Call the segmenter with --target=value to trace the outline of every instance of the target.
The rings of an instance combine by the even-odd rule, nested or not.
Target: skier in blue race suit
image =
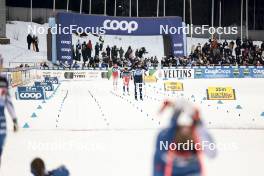
[[[40,158],[35,158],[31,163],[31,172],[33,175],[34,176],[69,176],[70,174],[68,170],[65,166],[61,166],[58,168],[54,170],[50,171],[46,171],[45,165],[44,161]]]
[[[6,137],[6,130],[7,132],[6,125],[7,127],[6,122],[5,109],[6,107],[13,121],[14,126],[13,127],[14,131],[16,132],[18,128],[17,122],[17,118],[12,101],[10,95],[8,91],[8,82],[6,78],[0,75],[0,166],[1,164],[1,158]]]
[[[163,106],[162,111],[168,107],[172,107],[174,112],[173,114],[169,126],[160,132],[157,138],[156,149],[154,157],[154,161],[153,176],[200,176],[204,175],[204,170],[202,158],[203,153],[212,158],[216,156],[216,148],[210,148],[208,144],[213,144],[213,140],[207,131],[204,127],[202,122],[200,118],[200,114],[198,109],[189,103],[185,101],[174,102],[170,101],[165,101]]]
[[[135,91],[135,100],[138,100],[138,94],[137,89],[139,89],[140,99],[141,100],[143,100],[143,95],[142,91],[143,83],[143,77],[146,70],[147,72],[147,69],[140,61],[136,63],[130,70],[133,70],[133,75]]]

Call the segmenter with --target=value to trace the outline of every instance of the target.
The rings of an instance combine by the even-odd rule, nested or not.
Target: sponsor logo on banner
[[[252,68],[252,77],[255,78],[264,78],[264,68]]]
[[[41,87],[18,87],[17,89],[17,93],[18,99],[23,100],[44,100],[45,98],[45,92],[43,88]]]
[[[108,19],[103,22],[104,29],[109,30],[116,30],[127,31],[129,34],[138,29],[138,23],[135,21],[129,21],[121,20],[123,21],[113,20],[108,20]]]
[[[235,100],[236,98],[235,89],[234,89],[231,87],[208,87],[207,92],[207,99],[210,100]]]
[[[11,82],[13,87],[19,85],[23,84],[22,83],[22,72],[20,71],[14,71],[16,72],[12,72],[11,78],[12,78]]]
[[[241,75],[241,73],[239,68],[234,68],[233,70],[233,74],[235,78],[239,78]]]
[[[157,78],[154,76],[145,76],[144,79],[145,83],[156,83],[157,82]]]
[[[64,78],[67,79],[75,79],[73,80],[77,79],[75,80],[81,79],[85,79],[86,77],[86,72],[65,72],[64,74]]]
[[[35,82],[34,85],[36,87],[43,87],[45,91],[53,91],[54,89],[53,85],[51,84],[53,83],[47,82]]]
[[[43,71],[42,73],[43,77],[48,77],[52,76],[52,72],[50,71]]]
[[[97,79],[101,77],[101,72],[95,71],[90,71],[86,72],[86,78],[91,79]]]
[[[46,77],[44,78],[45,82],[53,84],[58,84],[59,82],[58,83],[58,78],[56,77]]]
[[[165,91],[183,91],[184,90],[183,85],[183,83],[179,82],[164,82],[164,87]]]
[[[194,78],[194,69],[165,69],[163,70],[159,70],[158,73],[158,77],[161,78],[166,79],[164,80],[169,79],[173,79],[177,78],[179,79]]]
[[[203,71],[202,76],[204,78],[231,78],[233,77],[233,73],[231,69],[229,68],[206,68],[201,70]]]

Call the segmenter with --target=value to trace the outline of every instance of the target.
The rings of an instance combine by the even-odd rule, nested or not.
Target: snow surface
[[[264,140],[264,119],[260,114],[264,111],[263,102],[263,89],[264,83],[262,79],[220,79],[196,80],[190,79],[188,80],[181,80],[184,84],[184,92],[179,92],[175,94],[167,93],[161,90],[162,82],[155,84],[145,84],[144,89],[144,102],[138,102],[133,99],[133,95],[127,96],[122,95],[121,79],[119,83],[118,91],[114,92],[112,88],[112,81],[105,80],[83,81],[65,81],[61,83],[54,96],[45,103],[38,101],[22,101],[14,100],[19,119],[20,131],[15,134],[9,131],[3,157],[3,161],[0,175],[7,176],[12,175],[29,176],[29,163],[34,157],[39,156],[45,160],[48,169],[52,169],[62,164],[68,167],[72,175],[85,176],[90,175],[129,176],[140,175],[151,176],[154,145],[157,133],[168,123],[169,118],[168,113],[161,115],[157,114],[163,99],[184,97],[197,104],[202,110],[205,123],[214,137],[217,144],[227,146],[221,148],[215,160],[205,160],[208,175],[220,176],[225,175],[236,175],[245,176],[262,174],[262,167]],[[237,101],[223,101],[223,105],[214,101],[203,100],[206,94],[205,89],[209,86],[231,86],[236,89]],[[21,128],[26,122],[30,125],[29,129]],[[37,118],[31,118],[33,111],[37,114]],[[238,104],[243,109],[235,109]],[[11,130],[11,123],[9,119],[8,126]],[[36,109],[40,104],[43,109]],[[133,90],[133,84],[129,89]]]

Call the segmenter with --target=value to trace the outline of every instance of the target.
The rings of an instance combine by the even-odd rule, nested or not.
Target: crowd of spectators
[[[99,41],[95,43],[94,47],[91,40],[89,40],[86,42],[81,43],[79,39],[76,44],[77,45],[72,45],[72,57],[74,61],[72,67],[79,67],[79,63],[82,63],[82,67],[110,67],[114,64],[116,64],[120,66],[121,67],[126,66],[130,66],[139,61],[143,62],[145,65],[157,67],[159,63],[158,58],[156,57],[145,57],[145,54],[148,53],[145,47],[143,47],[134,50],[130,45],[128,48],[119,47],[119,49],[116,45],[112,46],[107,45],[105,48],[104,43],[103,37],[99,37]]]
[[[239,37],[236,41],[230,41],[229,43],[225,40],[224,42],[220,42],[215,38],[211,39],[210,40],[203,45],[202,46],[199,42],[197,46],[192,46],[191,54],[187,57],[166,57],[161,60],[161,65],[166,67],[177,66],[231,66],[229,65],[238,66],[264,66],[264,41],[259,45],[254,45],[252,40],[246,40],[242,41]]]
[[[102,37],[99,37],[99,41],[95,43],[94,47],[91,40],[81,43],[79,39],[76,44],[77,45],[72,45],[72,57],[74,61],[72,67],[79,67],[81,62],[83,67],[111,67],[115,63],[122,67],[123,66],[130,66],[139,61],[143,62],[146,66],[159,67],[157,66],[166,67],[189,66],[228,66],[232,65],[237,66],[250,66],[248,65],[259,66],[264,65],[264,41],[259,45],[254,45],[253,41],[248,39],[243,41],[239,38],[236,40],[227,42],[225,39],[223,42],[219,42],[215,37],[202,45],[199,42],[197,46],[192,46],[191,53],[186,57],[182,57],[166,56],[162,58],[157,58],[156,56],[150,57],[145,57],[145,54],[148,53],[145,47],[143,47],[134,50],[131,46],[125,49],[121,47],[119,48],[116,46],[104,46],[104,41]]]

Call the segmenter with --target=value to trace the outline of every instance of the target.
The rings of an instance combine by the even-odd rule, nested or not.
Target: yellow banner
[[[210,100],[234,100],[236,99],[235,90],[231,87],[208,87],[207,92],[207,99]]]
[[[183,83],[179,82],[165,82],[164,85],[165,91],[183,91]]]
[[[22,72],[20,71],[14,71],[16,72],[12,72],[12,81],[11,82],[12,86],[15,86],[23,84],[22,83]]]
[[[157,81],[156,77],[154,76],[145,76],[144,79],[145,83],[156,83]]]

